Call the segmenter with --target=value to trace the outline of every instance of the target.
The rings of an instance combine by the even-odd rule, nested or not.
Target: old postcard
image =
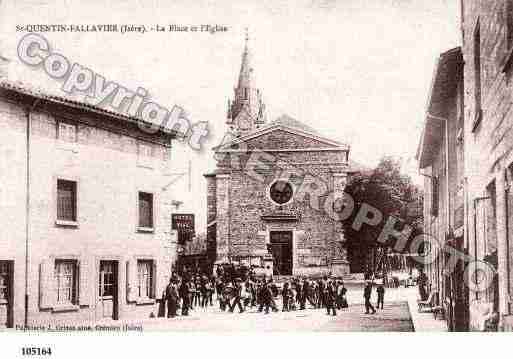
[[[188,332],[284,332],[504,332],[513,331],[513,108],[513,0],[447,0],[169,1],[98,1],[2,0],[0,10],[0,336],[69,335],[82,337],[119,335],[151,337],[166,332],[168,338]],[[25,344],[15,350],[19,357],[56,357],[54,346]]]

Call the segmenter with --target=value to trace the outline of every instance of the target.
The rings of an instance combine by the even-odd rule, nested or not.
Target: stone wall
[[[266,253],[270,231],[283,230],[293,230],[293,269],[295,274],[326,271],[333,258],[346,256],[339,241],[342,237],[342,227],[326,214],[323,208],[327,193],[335,189],[339,198],[346,184],[347,152],[338,149],[318,151],[314,149],[321,147],[320,141],[278,130],[248,141],[248,148],[264,149],[275,148],[279,152],[251,152],[247,153],[233,152],[218,157],[218,171],[223,175],[217,175],[217,235],[218,249],[223,253],[227,251],[233,258]],[[269,198],[269,188],[274,180],[288,178],[294,187],[294,201],[279,207]],[[308,192],[307,187],[314,183],[325,190],[318,203],[304,194]],[[266,220],[261,217],[274,213],[285,213],[295,216],[298,220]],[[213,188],[207,179],[208,199],[213,194]],[[307,150],[286,151],[290,148]],[[226,257],[218,254],[218,260]],[[334,178],[333,173],[340,174]]]
[[[0,176],[2,203],[0,210],[4,237],[0,245],[0,260],[15,260],[14,289],[14,324],[23,324],[24,270],[25,227],[28,220],[29,236],[29,280],[28,284],[29,306],[29,324],[66,322],[98,319],[98,266],[100,260],[118,260],[119,317],[124,318],[141,316],[146,317],[156,310],[156,302],[138,303],[136,298],[130,299],[130,292],[135,292],[137,259],[152,259],[156,265],[154,269],[155,295],[159,297],[166,283],[176,252],[176,243],[170,232],[172,207],[170,192],[165,186],[170,180],[170,148],[156,143],[146,142],[125,134],[79,124],[76,143],[68,142],[57,137],[57,124],[59,113],[38,112],[37,108],[31,115],[30,156],[30,217],[25,216],[26,182],[26,110],[17,104],[0,100],[0,153],[1,167]],[[54,259],[71,259],[77,261],[77,289],[80,300],[72,310],[59,311],[54,303],[42,308],[42,298],[46,297],[47,284],[44,279],[54,277],[48,271],[53,271]],[[73,226],[61,226],[56,223],[56,183],[59,178],[77,181],[77,224]],[[151,233],[138,231],[138,191],[152,192],[154,196],[154,229]],[[138,154],[141,143],[149,148],[145,156]]]
[[[496,230],[498,250],[499,294],[500,299],[499,308],[503,318],[511,313],[511,291],[513,286],[511,273],[506,273],[513,259],[512,247],[507,247],[507,237],[512,235],[513,206],[506,207],[507,202],[512,203],[511,192],[504,192],[511,182],[511,165],[513,161],[513,115],[510,108],[513,101],[511,54],[512,44],[511,39],[513,19],[511,17],[511,1],[473,1],[463,1],[463,51],[465,63],[465,174],[468,179],[467,190],[468,206],[470,210],[466,229],[470,240],[470,253],[477,251],[478,260],[486,255],[482,243],[476,242],[477,234],[473,228],[480,223],[474,223],[473,211],[474,199],[488,195],[486,189],[489,185],[497,188],[495,201],[497,205]],[[475,96],[477,90],[474,57],[475,52],[474,39],[479,27],[481,40],[480,47],[482,69],[481,73],[482,117],[480,122],[476,122],[478,115]],[[478,294],[480,303],[490,301],[486,295]],[[476,296],[471,292],[471,298]],[[509,276],[511,282],[507,282]]]

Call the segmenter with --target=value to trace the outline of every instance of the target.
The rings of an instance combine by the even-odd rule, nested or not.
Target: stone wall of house
[[[512,203],[511,192],[506,190],[511,183],[511,165],[513,161],[513,114],[511,110],[513,99],[511,55],[513,27],[513,19],[511,15],[512,1],[472,1],[463,1],[462,16],[463,50],[465,65],[464,76],[465,82],[465,175],[468,179],[467,190],[467,205],[469,209],[467,232],[470,244],[470,253],[477,252],[478,259],[484,258],[488,253],[484,242],[490,237],[480,235],[474,228],[481,228],[486,220],[480,219],[478,214],[476,222],[473,209],[478,198],[490,196],[486,188],[495,187],[495,194],[493,199],[496,204],[495,212],[498,264],[499,308],[503,324],[510,322],[511,305],[512,275],[507,273],[508,268],[512,268],[513,252],[511,246],[507,247],[507,238],[513,236],[513,207],[505,205]],[[479,109],[475,96],[478,90],[475,61],[476,48],[475,44],[478,31],[480,35],[482,114],[479,122]],[[470,293],[471,307],[480,308],[493,301],[489,295]],[[479,310],[471,310],[471,322],[475,322],[473,314]]]
[[[154,296],[159,298],[169,276],[171,265],[175,261],[176,243],[171,234],[172,199],[166,185],[171,179],[170,147],[137,139],[120,131],[110,131],[78,123],[77,142],[64,141],[57,136],[59,113],[39,112],[37,107],[31,114],[30,157],[30,209],[28,219],[26,215],[26,145],[27,111],[18,104],[0,99],[0,172],[1,194],[0,218],[2,218],[3,238],[0,244],[0,260],[11,260],[15,262],[14,285],[14,325],[22,325],[24,318],[25,229],[28,220],[29,236],[28,294],[29,298],[28,316],[30,325],[49,323],[55,324],[99,319],[101,310],[98,297],[98,271],[100,260],[115,260],[118,265],[118,278],[119,318],[148,317],[157,307],[155,300],[139,301],[136,294],[137,280],[137,259],[153,260]],[[52,294],[54,262],[59,259],[70,259],[76,262],[76,305],[65,310],[57,305]],[[77,181],[77,224],[72,226],[63,226],[56,223],[57,178]],[[138,191],[152,192],[154,200],[154,231],[146,232],[138,231]],[[141,145],[147,146],[146,156],[139,154]],[[66,122],[74,123],[69,117]]]

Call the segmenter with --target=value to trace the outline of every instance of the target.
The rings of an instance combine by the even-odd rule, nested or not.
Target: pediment
[[[312,150],[347,150],[348,146],[344,144],[322,137],[317,134],[311,133],[294,128],[290,128],[280,125],[260,129],[242,137],[232,139],[228,141],[225,140],[223,145],[214,149],[219,152],[225,152],[251,150],[272,151],[289,151]]]

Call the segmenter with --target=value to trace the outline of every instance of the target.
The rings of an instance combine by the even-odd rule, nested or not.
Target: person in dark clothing
[[[239,310],[240,314],[244,312],[244,307],[243,307],[241,302],[242,298],[242,281],[239,277],[238,279],[237,277],[234,292],[235,290],[235,295],[234,300],[230,307],[229,312],[233,314],[235,306],[238,305]]]
[[[193,278],[190,280],[185,281],[187,282],[189,296],[188,301],[188,310],[194,310],[195,291],[196,291],[195,287],[194,278]]]
[[[381,309],[383,309],[384,301],[385,289],[383,285],[383,283],[379,283],[376,290],[377,294],[377,308],[380,309],[380,305],[381,305]]]
[[[209,279],[209,288],[207,292],[208,294],[208,301],[210,306],[213,306],[213,297],[215,290],[215,284],[216,282],[214,277],[213,277]]]
[[[177,306],[179,298],[177,286],[177,284],[173,278],[171,278],[169,283],[167,287],[166,288],[165,294],[167,303],[167,312],[168,312],[167,316],[168,318],[172,318],[176,317],[177,313]]]
[[[283,287],[282,292],[282,310],[283,312],[291,310],[289,309],[290,305],[289,304],[291,297],[291,290],[288,282],[286,282]]]
[[[268,282],[268,286],[270,290],[271,294],[270,299],[270,305],[273,311],[278,311],[277,306],[275,301],[275,297],[278,296],[278,288],[272,277],[270,277]]]
[[[184,279],[183,279],[181,284],[179,288],[179,294],[182,300],[182,316],[188,316],[189,307],[190,307],[191,294],[190,283]]]
[[[201,297],[201,307],[207,307],[208,305],[209,297],[211,289],[211,283],[209,279],[205,276],[204,275],[201,279],[200,285]]]
[[[367,281],[364,290],[365,307],[366,311],[365,314],[369,314],[369,310],[373,311],[372,312],[371,314],[377,313],[374,307],[372,305],[370,301],[371,297],[372,289],[372,285],[370,281]]]
[[[335,306],[336,298],[336,292],[335,283],[331,280],[326,282],[326,285],[324,295],[325,302],[327,311],[327,315],[330,315],[330,309],[333,313],[333,316],[336,316],[336,310]]]
[[[194,287],[193,285],[194,290],[193,297],[194,302],[193,307],[197,307],[196,306],[200,307],[202,303],[201,296],[201,281],[199,277],[200,276],[196,276],[194,282]]]
[[[337,289],[337,307],[339,310],[343,309],[348,308],[348,305],[346,297],[347,290],[344,285],[344,284],[341,280],[338,284]]]
[[[257,297],[257,293],[258,289],[257,290],[258,284],[254,279],[250,279],[250,289],[251,299],[250,306],[252,307],[256,306],[258,301]]]
[[[270,306],[274,312],[278,310],[277,309],[275,305],[272,292],[269,283],[267,283],[264,278],[264,280],[260,288],[259,297],[260,302],[258,312],[262,312],[262,311],[265,305],[265,313],[268,315],[269,311]]]
[[[234,291],[234,286],[229,282],[228,282],[224,284],[221,296],[220,301],[221,310],[225,311],[225,310],[230,308],[230,300],[233,295]]]
[[[427,287],[428,278],[427,277],[423,270],[421,269],[418,277],[417,282],[419,293],[421,300],[427,300],[428,296],[426,287]]]
[[[317,308],[321,308],[325,306],[324,293],[325,288],[325,284],[323,280],[321,279],[320,278],[317,282]]]
[[[221,311],[222,310],[224,310],[223,306],[223,302],[222,297],[224,286],[224,281],[220,278],[218,277],[216,280],[215,288],[216,292],[216,296],[220,306]]]
[[[304,288],[305,298],[313,308],[316,308],[315,294],[314,285],[310,280],[306,279],[304,279]]]
[[[305,310],[306,304],[307,295],[306,288],[306,282],[304,279],[300,279],[297,283],[296,287],[297,289],[297,299],[299,303],[299,309],[301,310]]]

